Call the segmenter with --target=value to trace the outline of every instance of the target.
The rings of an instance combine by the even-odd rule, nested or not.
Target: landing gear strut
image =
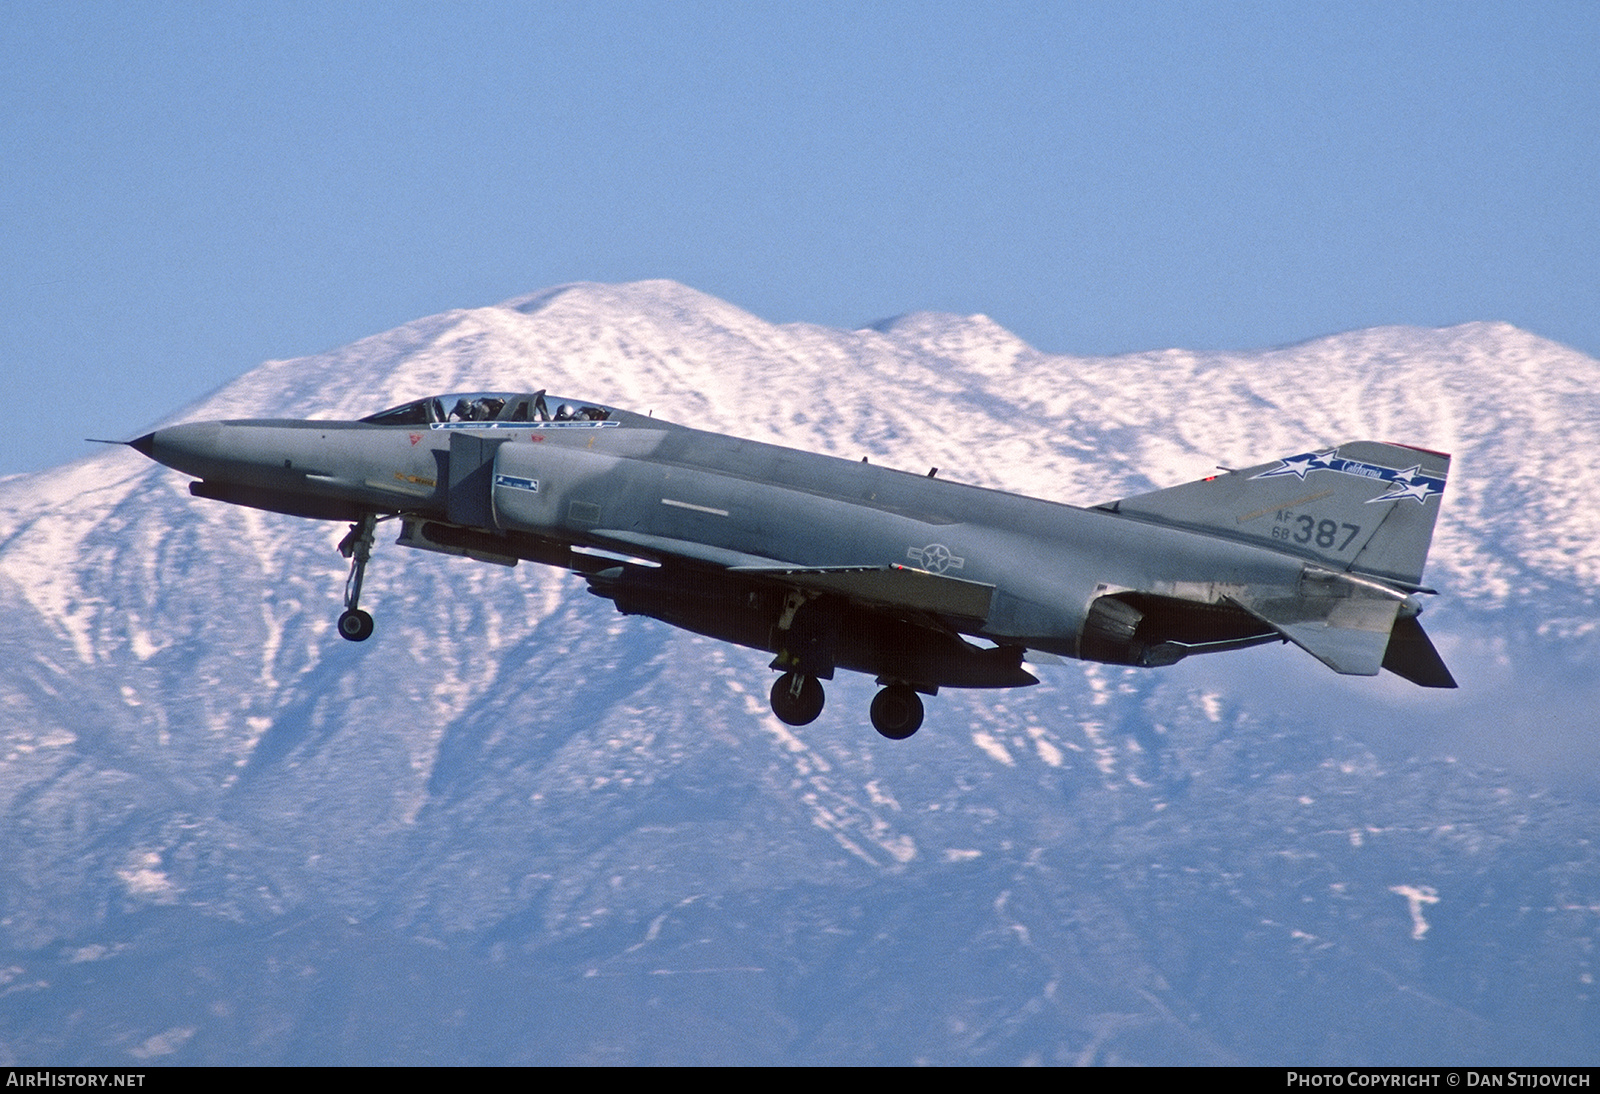
[[[779,677],[770,693],[771,706],[777,717],[786,724],[797,727],[811,723],[820,715],[826,699],[822,684],[815,677],[805,673],[790,671]]]
[[[915,690],[905,685],[892,685],[882,689],[873,700],[870,709],[870,715],[873,726],[881,735],[892,740],[902,740],[910,737],[920,728],[924,715],[923,703]]]
[[[338,619],[338,630],[342,638],[354,642],[366,641],[374,631],[374,622],[370,614],[358,608],[366,566],[371,554],[377,517],[369,512],[351,526],[350,531],[338,546],[343,556],[352,560],[351,571],[347,579],[344,602],[345,610]]]

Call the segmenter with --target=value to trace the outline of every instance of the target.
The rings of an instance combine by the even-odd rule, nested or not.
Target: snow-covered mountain
[[[1094,359],[1040,353],[982,316],[910,315],[857,331],[770,324],[679,284],[568,285],[490,307],[433,316],[320,356],[267,363],[171,418],[355,417],[435,391],[545,388],[724,432],[1086,505],[1347,439],[1393,439],[1455,454],[1427,579],[1441,590],[1425,621],[1463,686],[1457,694],[1335,676],[1293,649],[1272,647],[1146,671],[1070,664],[1023,692],[941,692],[911,742],[884,742],[865,723],[871,681],[840,677],[817,724],[791,731],[766,710],[767,658],[614,612],[573,577],[527,564],[511,570],[379,545],[363,599],[380,628],[358,647],[333,633],[345,576],[336,527],[191,499],[184,478],[122,449],[0,485],[0,1062],[127,1062],[1583,1062],[1600,1050],[1594,982],[1600,912],[1594,724],[1600,549],[1600,362],[1504,324],[1367,330],[1253,353],[1156,352]]]

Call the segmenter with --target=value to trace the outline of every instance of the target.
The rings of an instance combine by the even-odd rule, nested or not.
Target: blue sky
[[[90,452],[82,436],[123,437],[264,360],[319,352],[420,316],[574,280],[676,279],[771,319],[852,327],[909,310],[981,311],[1050,352],[1105,353],[1165,347],[1256,348],[1364,326],[1501,319],[1600,356],[1600,3],[1099,3],[37,4],[6,1],[0,29],[0,237],[4,246],[0,373],[15,410],[0,473],[37,469]]]

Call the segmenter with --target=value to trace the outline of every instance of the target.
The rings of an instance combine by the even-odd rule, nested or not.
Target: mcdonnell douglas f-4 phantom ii
[[[507,565],[526,560],[573,570],[616,609],[773,654],[772,710],[790,726],[813,722],[824,707],[823,681],[840,668],[874,675],[882,688],[871,705],[871,723],[885,737],[908,738],[923,722],[922,699],[944,687],[997,688],[1038,683],[1022,664],[1028,650],[1127,666],[1166,666],[1192,654],[1290,641],[1338,673],[1371,676],[1384,668],[1426,688],[1456,685],[1418,621],[1423,570],[1448,472],[1448,455],[1400,445],[1356,441],[1085,509],[730,437],[541,392],[459,394],[420,399],[355,421],[235,420],[164,427],[128,443],[143,454],[192,476],[191,494],[283,514],[351,523],[340,549],[351,564],[338,631],[346,640],[364,641],[374,626],[359,597],[378,521],[399,519],[401,545]]]

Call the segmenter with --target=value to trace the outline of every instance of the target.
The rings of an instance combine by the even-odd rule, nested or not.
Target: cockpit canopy
[[[613,415],[611,408],[557,397],[548,397],[544,390],[532,393],[480,392],[441,395],[421,399],[362,418],[362,422],[380,425],[407,426],[470,422],[535,423],[574,421],[602,422]]]

